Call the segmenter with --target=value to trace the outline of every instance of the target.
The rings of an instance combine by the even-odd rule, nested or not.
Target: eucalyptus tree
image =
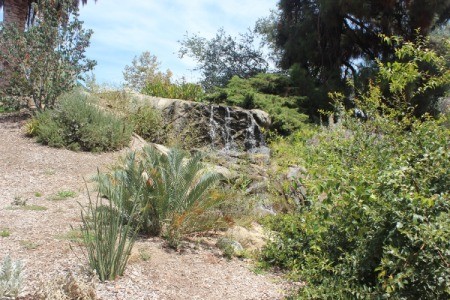
[[[39,5],[41,1],[31,0],[0,0],[0,9],[3,8],[3,22],[4,26],[13,25],[22,30],[25,29],[26,23],[30,24],[35,14],[36,10],[34,5]],[[81,1],[83,5],[87,3],[87,0],[74,0],[74,4],[79,5]],[[60,4],[60,0],[54,0],[53,3],[58,6]]]
[[[3,9],[3,23],[0,23],[0,28],[14,27],[21,31],[23,31],[27,25],[31,25],[36,15],[42,7],[44,5],[48,5],[49,1],[33,0],[0,0],[0,9]],[[0,80],[0,88],[4,89],[6,83],[9,79],[10,75],[4,73]],[[51,2],[61,13],[64,1],[62,0],[52,0]],[[77,6],[81,4],[86,4],[88,0],[73,0],[72,4]],[[7,64],[10,62],[4,61],[0,63],[0,69],[7,69]],[[6,50],[2,49],[3,45],[0,45],[0,50],[4,52]]]

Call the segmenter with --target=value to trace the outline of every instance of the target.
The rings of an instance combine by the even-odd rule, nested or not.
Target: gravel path
[[[69,241],[71,230],[80,226],[80,204],[86,203],[87,199],[84,181],[97,172],[97,167],[104,170],[115,161],[123,152],[96,154],[75,152],[41,146],[23,135],[22,119],[3,115],[0,118],[0,231],[5,230],[10,232],[10,236],[0,237],[0,260],[8,254],[15,260],[21,259],[25,266],[24,288],[21,295],[32,294],[44,282],[54,281],[56,274],[71,272],[77,273],[87,268],[87,261],[80,248]],[[257,274],[251,271],[252,267],[251,262],[234,259],[229,261],[221,257],[219,251],[213,246],[193,244],[180,253],[167,250],[162,239],[142,239],[137,242],[124,276],[113,282],[96,283],[95,287],[98,297],[104,299],[282,299],[287,285],[277,276],[270,274]],[[74,197],[62,200],[55,200],[53,196],[62,191],[77,193]],[[25,201],[27,210],[22,207],[11,204]]]

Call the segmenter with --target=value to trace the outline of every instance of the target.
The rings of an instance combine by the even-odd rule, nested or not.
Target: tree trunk
[[[22,32],[25,28],[27,18],[29,6],[29,0],[4,0],[3,11],[3,23],[5,27],[10,26],[16,26]],[[8,62],[6,61],[1,62],[4,71],[0,79],[0,95],[2,90],[7,86],[8,80]],[[0,44],[0,51],[3,51],[2,46]]]
[[[16,26],[20,30],[24,31],[28,13],[29,5],[29,0],[4,0],[4,25],[7,26],[12,25]]]

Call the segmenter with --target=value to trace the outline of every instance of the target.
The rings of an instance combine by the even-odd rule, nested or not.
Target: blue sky
[[[191,34],[197,34],[209,38],[213,37],[219,28],[223,27],[228,34],[236,35],[240,32],[245,32],[249,27],[253,27],[257,19],[269,15],[271,9],[276,9],[277,0],[162,0],[130,0],[126,1],[114,0],[99,0],[95,3],[91,0],[86,5],[80,9],[80,19],[85,22],[85,28],[94,29],[94,34],[91,40],[91,45],[87,52],[88,57],[97,61],[97,65],[94,71],[98,82],[113,85],[118,85],[123,81],[122,72],[125,66],[131,64],[133,57],[145,51],[149,51],[157,57],[161,63],[161,70],[171,69],[177,79],[184,75],[187,80],[195,81],[199,76],[195,73],[190,71],[194,66],[194,61],[188,58],[178,59],[179,42],[187,32]]]

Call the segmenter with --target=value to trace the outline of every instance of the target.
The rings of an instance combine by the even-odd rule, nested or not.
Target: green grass
[[[71,242],[82,243],[83,243],[83,235],[81,231],[82,230],[72,229],[67,232],[62,234],[56,235],[55,238],[59,240],[66,240]]]
[[[27,240],[23,240],[21,241],[20,242],[21,246],[27,250],[33,250],[37,249],[40,245],[40,244]]]
[[[142,261],[146,261],[145,262],[150,260],[151,258],[151,253],[146,249],[139,249],[139,256]]]
[[[32,204],[34,205],[13,206],[10,206],[6,208],[9,210],[17,210],[34,211],[44,211],[48,209],[47,207],[42,206]]]
[[[35,194],[35,197],[42,197],[42,193],[39,192],[35,192],[34,196]]]
[[[1,228],[0,231],[0,237],[9,237],[11,233],[9,229],[7,228]]]
[[[49,197],[48,200],[57,201],[65,200],[69,198],[73,198],[77,196],[76,192],[72,191],[64,190],[60,190],[62,191],[59,191],[55,194]]]
[[[4,106],[0,106],[0,113],[4,113],[18,111],[13,109],[2,107]]]

